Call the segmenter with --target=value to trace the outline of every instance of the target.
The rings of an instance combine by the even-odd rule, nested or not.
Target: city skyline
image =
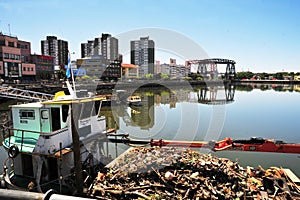
[[[300,52],[300,26],[298,9],[300,2],[296,0],[283,1],[279,0],[271,1],[252,0],[242,1],[233,0],[223,1],[219,0],[209,1],[204,0],[198,1],[184,1],[180,0],[157,2],[159,1],[121,1],[101,2],[94,0],[86,2],[81,0],[71,1],[46,1],[28,0],[24,1],[16,0],[5,0],[0,2],[0,32],[17,35],[19,39],[32,42],[32,53],[40,54],[40,41],[48,35],[54,35],[69,42],[69,50],[76,52],[73,59],[80,58],[80,44],[105,32],[110,34],[118,39],[118,34],[146,27],[153,27],[161,29],[171,30],[183,35],[202,47],[209,57],[232,59],[237,62],[237,71],[273,72],[278,71],[299,71],[299,63],[297,59]],[[156,53],[155,60],[160,60],[162,64],[175,55],[162,53]],[[129,49],[131,41],[126,41]],[[147,36],[141,32],[140,37]],[[202,59],[194,57],[190,59]],[[156,39],[149,34],[150,38]]]

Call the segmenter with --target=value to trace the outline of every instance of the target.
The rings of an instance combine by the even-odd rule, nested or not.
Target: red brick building
[[[5,35],[0,32],[0,77],[6,81],[4,82],[12,82],[16,80],[34,80],[36,75],[35,64],[31,63],[30,55],[31,53],[31,47],[30,42],[22,41],[17,39],[17,37]]]
[[[36,80],[50,80],[54,78],[54,57],[50,56],[43,55],[39,55],[33,54],[35,55],[31,55],[32,64],[33,62],[36,66]]]

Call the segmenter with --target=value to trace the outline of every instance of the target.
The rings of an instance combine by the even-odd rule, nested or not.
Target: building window
[[[9,54],[8,53],[4,53],[4,59],[9,59]]]
[[[13,54],[9,54],[9,58],[11,59],[15,59],[15,55]]]
[[[20,60],[20,55],[16,55],[16,60]]]
[[[23,71],[26,71],[26,67],[23,67]]]
[[[27,71],[30,71],[30,69],[31,68],[27,67]]]
[[[5,46],[5,40],[0,40],[0,46]]]
[[[14,42],[8,42],[8,46],[10,47],[14,47]]]
[[[34,71],[32,67],[31,70],[32,71]]]

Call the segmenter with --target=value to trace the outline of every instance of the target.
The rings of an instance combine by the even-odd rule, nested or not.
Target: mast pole
[[[73,149],[74,157],[75,175],[77,195],[82,196],[83,194],[83,186],[82,167],[80,151],[80,144],[79,135],[75,122],[78,120],[73,118],[76,116],[73,111],[77,111],[78,105],[79,104],[73,103],[71,105],[71,127],[72,131]]]

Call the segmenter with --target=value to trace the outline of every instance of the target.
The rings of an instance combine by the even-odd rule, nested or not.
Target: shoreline
[[[140,79],[134,82],[126,82],[122,81],[114,82],[93,82],[77,83],[77,87],[80,89],[94,90],[98,91],[99,90],[126,89],[144,87],[155,88],[164,87],[168,88],[177,87],[182,87],[205,86],[216,86],[238,84],[236,85],[245,84],[284,84],[291,85],[300,84],[300,81],[292,80],[208,80],[202,81],[204,80],[198,81],[194,80],[190,81],[180,80],[166,80],[168,81],[149,79],[151,80],[140,80]],[[37,84],[4,84],[1,86],[7,87],[11,87],[20,89],[29,90],[46,93],[53,94],[67,88],[61,83],[57,83],[53,84],[49,83],[45,84],[41,83]]]

